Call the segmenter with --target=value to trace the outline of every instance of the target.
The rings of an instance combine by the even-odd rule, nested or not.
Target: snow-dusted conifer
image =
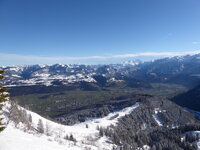
[[[0,132],[5,128],[5,124],[1,121],[3,120],[2,116],[2,112],[3,102],[4,102],[8,100],[8,92],[7,94],[6,89],[7,88],[3,87],[2,83],[0,83],[0,113],[1,111],[0,116]],[[4,79],[3,78],[3,75],[4,71],[2,70],[0,70],[0,80]]]

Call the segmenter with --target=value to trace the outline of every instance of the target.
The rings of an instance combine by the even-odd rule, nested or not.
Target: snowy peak
[[[138,65],[142,63],[140,60],[129,60],[131,61],[126,61],[122,63],[125,67],[127,65],[134,66]]]

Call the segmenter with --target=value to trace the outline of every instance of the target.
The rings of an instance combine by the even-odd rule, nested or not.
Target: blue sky
[[[0,0],[0,65],[47,63],[116,63],[121,61],[141,58],[142,59],[150,59],[156,57],[160,57],[178,55],[189,53],[198,53],[200,49],[200,0]]]

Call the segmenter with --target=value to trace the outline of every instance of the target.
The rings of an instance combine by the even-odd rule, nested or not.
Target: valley
[[[68,124],[73,124],[73,123],[81,121],[85,121],[87,118],[100,117],[104,116],[110,112],[124,108],[131,105],[135,100],[133,102],[133,97],[138,97],[134,95],[138,95],[147,95],[151,95],[159,97],[166,97],[168,98],[178,94],[187,90],[187,88],[180,85],[162,84],[152,84],[152,88],[134,88],[124,87],[126,88],[120,87],[110,87],[97,90],[91,90],[93,91],[79,89],[73,90],[64,90],[61,88],[62,91],[58,92],[40,93],[42,94],[35,93],[29,94],[24,93],[27,91],[23,90],[24,94],[21,96],[16,96],[10,97],[14,100],[18,102],[18,104],[22,106],[40,114],[43,116],[59,121],[60,119],[60,123]],[[71,123],[69,118],[67,123],[62,122],[60,118],[63,118],[63,116],[71,118]],[[47,87],[53,90],[59,87]],[[72,121],[75,114],[76,116],[75,121]],[[17,93],[22,93],[18,88]]]
[[[69,134],[66,140],[63,134],[58,136],[58,141],[49,137],[53,141],[64,143],[68,148],[87,149],[95,150],[103,143],[105,150],[118,149],[122,148],[125,150],[156,150],[167,149],[180,150],[184,149],[191,150],[197,150],[199,137],[189,133],[197,133],[200,129],[200,123],[198,114],[193,112],[198,110],[198,106],[194,100],[198,101],[198,89],[199,77],[197,76],[200,72],[198,69],[200,62],[198,61],[199,55],[189,56],[166,58],[149,62],[103,65],[60,65],[62,64],[50,65],[18,66],[5,66],[1,68],[6,70],[3,83],[7,88],[10,95],[10,100],[29,114],[37,113],[43,121],[52,126],[60,126],[64,134]],[[15,116],[8,128],[12,130],[16,128],[32,134],[38,134],[37,124],[38,120],[27,124],[27,119]],[[27,116],[19,109],[16,114],[17,107],[12,115]],[[47,140],[49,136],[44,131],[44,135]],[[190,68],[188,63],[192,63],[194,68]],[[70,141],[70,133],[74,139]],[[55,132],[59,132],[59,129],[54,128]],[[192,95],[194,99],[191,102]]]

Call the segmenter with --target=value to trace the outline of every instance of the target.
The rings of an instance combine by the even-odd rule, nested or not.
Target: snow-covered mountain
[[[124,66],[120,65],[108,65],[104,66],[76,65],[68,65],[57,64],[53,65],[43,65],[21,66],[14,66],[0,67],[0,69],[2,69],[6,70],[6,76],[5,74],[4,84],[8,86],[21,86],[42,85],[47,85],[45,86],[53,85],[61,81],[64,85],[83,81],[88,82],[96,82],[95,78],[94,80],[94,75],[96,75],[100,74],[109,78],[109,79],[114,78],[115,73],[120,71],[120,69]],[[118,79],[113,79],[114,82]]]
[[[152,61],[147,62],[137,65],[137,69],[134,73],[134,77],[138,79],[145,79],[146,81],[157,82],[180,84],[185,85],[183,86],[193,87],[199,83],[200,77],[199,79],[200,71],[200,67],[199,69],[200,63],[200,53],[195,55],[177,56],[175,57],[159,59]]]
[[[0,67],[0,69],[6,70],[6,76],[4,80],[4,84],[8,86],[20,86],[43,85],[49,86],[52,85],[67,85],[81,82],[94,83],[98,82],[96,76],[101,76],[105,78],[107,82],[111,82],[111,83],[124,81],[129,82],[127,80],[134,78],[134,79],[146,81],[151,82],[162,82],[182,84],[189,86],[193,85],[199,80],[200,72],[199,65],[200,67],[200,53],[195,55],[190,55],[160,59],[148,62],[141,63],[140,61],[128,61],[121,64],[101,65],[65,65],[61,64],[49,65],[42,65],[20,66],[4,66]]]
[[[95,82],[95,80],[91,77],[94,73],[95,67],[82,65],[68,65],[56,64],[54,65],[42,65],[22,66],[11,66],[3,67],[1,68],[6,70],[5,81],[4,79],[4,84],[8,86],[21,86],[40,85],[44,85],[48,86],[53,84],[52,82],[58,81],[62,81],[63,84],[65,84],[77,82],[82,81],[91,82]]]
[[[125,61],[122,63],[125,67],[127,65],[134,66],[138,65],[142,63],[142,61],[138,60],[128,60],[130,61]]]
[[[170,149],[174,148],[178,150],[188,148],[188,150],[195,150],[196,143],[192,143],[192,141],[197,141],[200,137],[190,140],[186,134],[200,131],[199,121],[194,118],[193,114],[186,111],[169,101],[165,100],[151,98],[148,100],[142,100],[129,107],[127,107],[121,110],[113,112],[102,118],[96,118],[88,120],[87,121],[70,126],[56,123],[44,118],[37,114],[27,110],[15,104],[7,105],[3,110],[6,121],[8,124],[5,130],[0,133],[0,142],[1,140],[0,149],[3,150],[52,150],[105,150],[117,150],[121,148],[128,150],[130,148],[137,150],[149,150],[153,148],[159,149],[161,147]]]
[[[180,150],[184,149],[191,150],[196,150],[198,145],[199,136],[196,135],[200,130],[200,125],[199,121],[194,114],[161,97],[157,98],[151,95],[146,94],[138,95],[135,93],[123,95],[117,97],[115,93],[109,98],[104,92],[106,101],[100,101],[91,99],[92,103],[80,101],[71,97],[66,102],[59,105],[58,109],[52,106],[55,112],[63,112],[56,117],[56,121],[62,120],[64,125],[56,123],[42,117],[37,114],[15,105],[12,109],[4,110],[6,118],[10,119],[7,127],[0,135],[0,150],[15,150],[16,148],[22,150],[49,150],[53,149],[60,150],[70,149],[85,150],[89,149],[94,150],[109,150],[118,148],[142,150],[153,149],[167,149]],[[122,88],[140,86],[148,87],[148,83],[154,82],[159,83],[173,83],[193,86],[199,82],[200,67],[200,53],[199,55],[166,58],[143,63],[131,62],[126,62],[122,64],[108,65],[61,65],[63,64],[47,65],[17,66],[5,66],[0,68],[6,70],[4,84],[14,93],[18,93],[14,96],[20,96],[24,94],[40,94],[42,90],[46,95],[40,95],[38,102],[44,102],[46,97],[54,98],[63,94],[59,88],[66,90],[71,84],[73,87],[80,86],[88,86],[86,92],[90,92],[97,87],[96,94],[112,86],[116,89],[119,83]],[[51,104],[63,102],[67,99],[59,96],[57,100],[53,99]],[[40,109],[47,112],[50,110],[50,105],[45,109]],[[199,90],[194,90],[198,97]],[[77,93],[82,94],[80,88]],[[36,101],[32,100],[30,106]],[[86,100],[90,97],[86,95]],[[190,133],[195,133],[194,137]],[[67,122],[71,122],[70,126]]]
[[[24,117],[28,116],[32,118],[29,122],[31,127],[27,128],[27,122],[22,120],[27,120],[24,118],[17,124],[16,120],[9,118],[5,115],[6,118],[9,123],[4,131],[0,135],[0,142],[1,140],[0,149],[3,150],[35,150],[35,149],[40,150],[89,150],[87,149],[94,150],[110,150],[115,147],[118,147],[110,141],[109,137],[103,136],[104,137],[99,136],[99,128],[105,128],[111,125],[116,125],[119,119],[126,115],[127,115],[134,111],[141,104],[137,103],[135,105],[126,108],[116,112],[111,113],[107,116],[103,118],[89,120],[85,122],[71,126],[65,126],[51,121],[44,118],[37,114],[27,110],[18,106],[17,105],[18,110]],[[40,121],[42,124],[42,132],[38,132],[38,124]],[[9,109],[4,109],[4,114],[9,114],[10,107]],[[17,116],[16,110],[12,112]]]

